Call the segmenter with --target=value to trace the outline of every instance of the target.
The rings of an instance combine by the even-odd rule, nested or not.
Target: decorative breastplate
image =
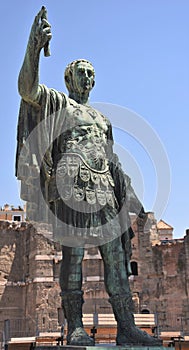
[[[103,115],[89,106],[81,105],[72,100],[66,109],[66,119],[64,127],[68,136],[65,142],[63,153],[75,153],[81,155],[82,157],[90,167],[99,170],[103,170],[107,168],[108,161],[106,153],[107,143],[107,138],[106,133],[108,128],[106,119]]]
[[[102,170],[106,170],[108,166],[108,161],[105,149],[107,145],[106,135],[102,130],[98,128],[96,124],[91,125],[83,125],[76,129],[72,131],[72,134],[66,145],[66,149],[65,153],[74,153],[80,155],[86,164],[92,169],[101,171]]]
[[[77,107],[78,105],[75,107],[72,105],[68,111],[67,120],[69,123],[66,127],[68,137],[66,139],[64,146],[64,150],[57,164],[56,174],[59,193],[60,193],[64,201],[74,198],[77,202],[85,200],[91,205],[98,203],[103,206],[107,204],[114,207],[116,201],[114,193],[114,183],[109,168],[109,164],[106,152],[107,144],[107,138],[106,133],[107,129],[107,125],[101,115],[91,108],[85,106]]]

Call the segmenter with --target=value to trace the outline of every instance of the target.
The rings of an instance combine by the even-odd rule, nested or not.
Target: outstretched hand
[[[29,42],[30,44],[33,43],[35,47],[36,50],[41,50],[41,49],[46,47],[46,52],[47,50],[46,44],[47,46],[52,37],[51,29],[51,25],[49,23],[47,19],[47,12],[45,7],[43,6],[39,12],[36,16],[33,23],[31,30]],[[45,54],[48,55],[48,54],[49,53]]]

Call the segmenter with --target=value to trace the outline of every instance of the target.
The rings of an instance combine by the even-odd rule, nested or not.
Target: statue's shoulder
[[[39,84],[40,95],[43,96],[45,95],[50,96],[56,98],[62,98],[67,100],[69,99],[67,95],[66,94],[66,93],[60,91],[54,88],[48,87],[47,86],[43,84]]]

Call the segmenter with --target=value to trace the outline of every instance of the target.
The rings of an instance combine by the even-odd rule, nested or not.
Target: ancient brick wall
[[[19,331],[21,336],[25,332],[31,334],[36,334],[36,328],[43,330],[57,330],[58,324],[58,311],[61,305],[60,295],[60,290],[57,278],[54,274],[56,264],[61,258],[61,247],[46,238],[41,233],[48,229],[42,226],[34,227],[30,224],[22,223],[15,224],[15,223],[0,221],[0,324],[2,330],[4,320],[16,320],[11,325],[12,336],[14,334],[14,329],[17,336]]]
[[[4,320],[8,319],[12,320],[25,319],[28,323],[26,328],[35,334],[37,326],[39,330],[58,330],[58,318],[61,323],[62,316],[59,281],[59,273],[61,257],[61,247],[46,237],[51,237],[51,229],[46,225],[33,226],[27,223],[14,223],[1,221],[0,226],[0,325],[2,330]],[[137,274],[130,277],[130,285],[135,300],[136,312],[148,311],[152,313],[158,313],[160,325],[165,329],[178,328],[188,330],[189,310],[188,296],[189,280],[189,233],[182,240],[175,240],[171,243],[161,244],[153,244],[157,241],[156,224],[152,215],[144,226],[144,222],[139,220],[132,223],[136,235],[132,241],[133,251],[132,262],[137,263]],[[104,288],[103,262],[97,248],[86,250],[83,265],[83,286],[85,302],[83,310],[84,313],[111,313],[112,309],[108,301],[108,296]]]
[[[149,310],[150,313],[157,313],[160,325],[162,326],[164,330],[177,329],[184,329],[187,333],[189,328],[188,317],[189,316],[188,289],[189,247],[189,236],[187,235],[182,239],[178,240],[174,240],[170,243],[151,245],[151,232],[144,227],[138,222],[138,228],[135,232],[135,244],[138,248],[133,251],[133,258],[138,264],[138,276],[130,276],[130,283],[133,293],[138,295],[138,311]]]

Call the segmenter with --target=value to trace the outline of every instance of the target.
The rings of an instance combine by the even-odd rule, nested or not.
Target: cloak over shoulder
[[[31,220],[48,222],[48,218],[46,205],[41,205],[41,199],[48,200],[45,185],[51,173],[53,162],[51,150],[53,141],[60,134],[64,121],[64,109],[61,108],[66,104],[66,95],[58,92],[43,85],[40,85],[41,92],[39,102],[33,103],[26,102],[22,99],[21,101],[18,122],[17,133],[16,170],[16,176],[21,182],[21,191],[20,195],[23,200],[27,202],[27,217]],[[44,180],[40,182],[40,176]]]

